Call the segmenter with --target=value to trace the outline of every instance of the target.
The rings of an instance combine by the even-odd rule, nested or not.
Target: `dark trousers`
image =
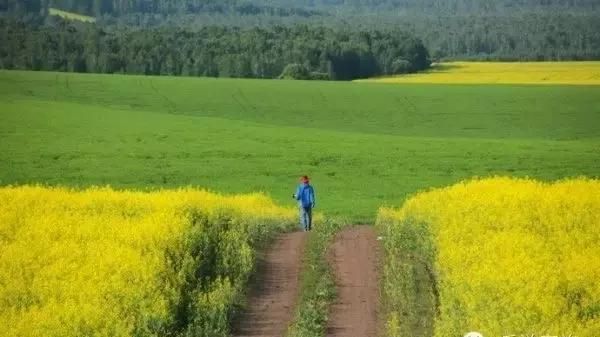
[[[306,231],[310,231],[312,228],[312,208],[310,207],[304,207],[300,206],[300,221],[302,228]]]

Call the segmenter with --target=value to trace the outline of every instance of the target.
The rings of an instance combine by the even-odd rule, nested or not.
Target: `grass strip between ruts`
[[[300,294],[298,299],[296,311],[294,319],[287,332],[286,337],[321,337],[325,335],[330,305],[335,297],[335,285],[334,278],[326,257],[327,250],[332,239],[339,230],[344,227],[345,221],[335,220],[326,220],[320,224],[310,233],[306,248],[302,274]]]

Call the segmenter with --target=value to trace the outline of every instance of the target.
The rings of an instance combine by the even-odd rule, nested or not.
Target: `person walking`
[[[300,222],[305,232],[312,230],[312,210],[315,206],[315,197],[314,188],[310,185],[310,181],[307,175],[300,178],[300,183],[297,188],[295,194],[293,194],[293,198],[298,201],[300,210]]]

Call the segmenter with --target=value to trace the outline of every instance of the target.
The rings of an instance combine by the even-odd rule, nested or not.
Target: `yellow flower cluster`
[[[600,181],[585,178],[549,183],[523,179],[493,178],[466,182],[449,187],[419,194],[409,200],[399,209],[380,209],[377,225],[384,235],[387,255],[384,277],[384,291],[389,300],[386,307],[388,314],[388,336],[405,335],[415,329],[428,330],[439,337],[464,335],[468,331],[479,331],[485,336],[532,335],[570,335],[582,337],[595,337],[600,331]],[[410,301],[410,291],[428,289],[419,285],[419,281],[430,280],[435,285],[423,299],[432,298],[437,310],[424,310],[433,316],[430,326],[415,318],[411,327],[403,326],[403,316],[416,315],[403,305],[393,302],[402,299]],[[409,279],[428,267],[432,270],[431,275],[415,280]],[[411,270],[416,272],[400,277],[390,271]],[[423,268],[416,266],[421,263],[430,265]]]
[[[0,326],[5,337],[49,336],[158,336],[183,334],[193,332],[197,335],[225,336],[228,323],[227,319],[253,267],[255,249],[257,242],[280,230],[290,227],[295,221],[295,210],[277,207],[269,198],[259,194],[236,196],[224,196],[194,189],[167,190],[152,192],[116,191],[109,188],[92,188],[82,191],[68,189],[24,186],[0,188]]]
[[[363,80],[362,81],[388,83],[431,83],[450,84],[454,83],[461,84],[553,84],[576,85],[600,85],[600,62],[590,61],[588,62],[454,62],[434,64],[431,70],[423,73],[412,74]]]

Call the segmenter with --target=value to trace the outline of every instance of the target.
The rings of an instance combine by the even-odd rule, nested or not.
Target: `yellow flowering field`
[[[432,335],[439,337],[460,336],[475,329],[485,336],[533,335],[596,337],[600,331],[600,181],[585,178],[546,183],[525,179],[492,178],[465,182],[456,185],[419,194],[410,199],[399,209],[380,209],[377,225],[382,234],[386,251],[383,286],[387,336]]]
[[[263,240],[295,223],[296,210],[276,206],[270,199],[260,194],[225,196],[194,189],[167,190],[151,192],[119,191],[108,188],[95,188],[79,191],[63,188],[25,186],[0,188],[0,326],[4,337],[46,336],[226,336],[230,317],[239,302],[245,284],[253,267],[256,247]]]
[[[392,83],[410,83],[469,84],[552,84],[575,85],[600,85],[600,62],[594,61],[584,62],[451,62],[434,64],[431,70],[422,73],[402,75],[364,80],[369,82]]]

